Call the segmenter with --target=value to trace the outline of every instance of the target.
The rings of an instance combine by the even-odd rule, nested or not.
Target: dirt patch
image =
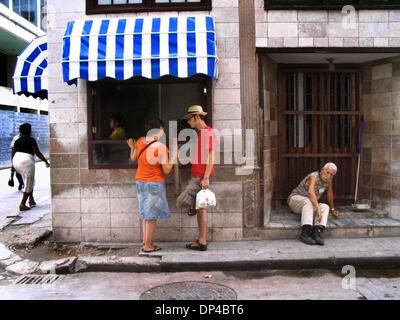
[[[104,248],[106,247],[99,248],[91,246],[62,244],[58,244],[52,240],[48,240],[39,244],[33,248],[19,249],[14,249],[14,252],[20,256],[21,258],[39,262],[41,261],[56,260],[64,258],[72,257],[95,256],[115,256],[126,257],[137,256],[142,248],[139,246],[135,246],[123,248]]]

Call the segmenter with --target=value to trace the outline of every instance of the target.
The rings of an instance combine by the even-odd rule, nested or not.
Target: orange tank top
[[[157,142],[147,148],[140,156],[138,160],[138,167],[136,175],[136,180],[140,181],[155,182],[164,182],[165,179],[160,162],[162,157],[168,155],[168,149],[163,143]],[[138,156],[144,147],[147,145],[143,142],[145,138],[140,138],[136,143],[136,149]]]

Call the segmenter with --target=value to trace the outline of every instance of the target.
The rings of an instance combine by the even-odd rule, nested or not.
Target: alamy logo
[[[342,280],[342,288],[345,290],[356,290],[356,271],[354,266],[350,265],[347,265],[342,268],[342,274],[346,274]]]
[[[348,30],[357,28],[357,19],[356,10],[354,6],[350,5],[347,5],[342,8],[342,28]]]

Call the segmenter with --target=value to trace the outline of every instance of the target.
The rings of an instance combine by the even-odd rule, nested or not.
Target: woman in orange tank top
[[[142,251],[147,253],[160,250],[161,248],[152,244],[152,240],[156,225],[157,219],[170,219],[170,213],[166,194],[165,175],[170,173],[177,156],[176,150],[170,162],[168,155],[169,151],[166,145],[159,141],[164,134],[164,125],[161,119],[156,119],[149,122],[145,126],[147,136],[138,139],[136,143],[133,139],[129,139],[127,142],[131,149],[131,154],[130,156],[132,161],[138,161],[138,167],[136,177],[136,186],[139,203],[140,218],[144,221],[142,222],[143,230],[143,247]]]

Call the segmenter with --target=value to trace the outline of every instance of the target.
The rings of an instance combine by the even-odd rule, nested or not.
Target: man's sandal
[[[188,249],[200,251],[205,251],[207,250],[207,246],[209,245],[205,244],[206,245],[199,243],[199,240],[196,240],[196,242],[197,246],[193,245],[193,243],[186,244],[186,248]]]

